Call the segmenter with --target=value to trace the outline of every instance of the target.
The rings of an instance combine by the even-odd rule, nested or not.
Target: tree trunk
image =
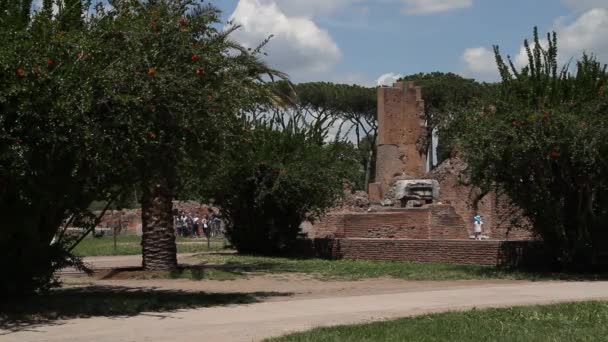
[[[173,188],[172,183],[168,177],[160,177],[154,181],[144,182],[142,202],[142,250],[143,258],[142,265],[144,270],[172,270],[177,268],[177,257],[175,230],[174,231],[172,210]]]
[[[365,167],[365,180],[364,189],[367,189],[370,182],[371,176],[371,168],[373,153],[373,148],[370,148],[369,152],[368,150],[368,155]]]
[[[370,141],[369,151],[368,152],[368,156],[365,167],[365,180],[364,189],[368,190],[368,185],[369,185],[371,181],[372,163],[374,155],[374,151],[376,147],[377,134],[375,131],[372,141]]]

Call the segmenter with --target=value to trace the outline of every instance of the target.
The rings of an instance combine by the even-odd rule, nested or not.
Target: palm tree
[[[146,90],[155,93],[152,100],[156,101],[152,116],[154,132],[148,133],[148,148],[144,152],[144,161],[140,167],[142,190],[142,265],[145,270],[170,270],[177,268],[176,246],[172,203],[176,196],[176,190],[181,180],[180,171],[184,164],[194,165],[194,172],[203,172],[207,158],[200,152],[221,148],[222,143],[228,139],[226,132],[240,125],[241,115],[261,102],[276,103],[281,101],[268,83],[278,78],[283,80],[288,79],[286,75],[270,68],[258,58],[263,42],[258,49],[249,50],[229,39],[230,34],[239,27],[234,27],[205,37],[202,33],[214,32],[210,24],[217,21],[217,9],[211,6],[189,7],[194,1],[176,0],[167,2],[149,3],[139,9],[151,13],[167,13],[175,20],[165,20],[160,17],[150,25],[159,25],[164,21],[169,23],[179,21],[182,26],[181,32],[191,34],[190,39],[180,42],[180,37],[168,37],[167,44],[176,46],[161,46],[151,52],[156,56],[165,54],[163,70],[148,69],[148,76],[155,79],[144,86]],[[198,69],[186,76],[176,67],[174,75],[164,76],[168,69],[179,63],[197,63],[202,57],[212,61],[218,66],[212,74]],[[193,144],[184,129],[205,132]],[[193,51],[188,61],[180,60],[175,51]],[[145,125],[150,113],[142,113],[137,119]],[[142,30],[149,30],[148,25]]]

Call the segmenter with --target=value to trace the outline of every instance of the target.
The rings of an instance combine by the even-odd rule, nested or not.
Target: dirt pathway
[[[339,297],[313,298],[296,298],[245,305],[196,309],[169,313],[150,313],[127,318],[94,318],[60,321],[47,325],[37,326],[25,331],[0,335],[2,341],[150,341],[254,341],[291,332],[309,329],[314,327],[356,323],[403,317],[420,314],[473,308],[494,307],[601,299],[608,299],[608,282],[528,282],[524,283],[484,284],[469,284],[452,288],[433,288],[424,287],[402,292]]]

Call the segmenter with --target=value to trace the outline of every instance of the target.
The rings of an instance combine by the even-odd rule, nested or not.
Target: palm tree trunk
[[[142,265],[144,270],[172,270],[177,268],[177,262],[175,236],[172,211],[173,187],[169,177],[162,177],[150,182],[144,182],[142,202],[142,250],[143,258]]]

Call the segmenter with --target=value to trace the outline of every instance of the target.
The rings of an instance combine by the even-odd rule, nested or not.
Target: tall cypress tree
[[[85,6],[81,0],[63,0],[60,9],[58,16],[58,20],[59,20],[63,29],[67,31],[67,30],[76,29],[82,26],[83,22],[83,10]]]
[[[30,17],[32,4],[33,0],[0,0],[0,28],[5,29],[23,29],[28,25]]]
[[[52,16],[54,0],[43,0],[43,3],[42,10],[45,15],[50,18]]]

